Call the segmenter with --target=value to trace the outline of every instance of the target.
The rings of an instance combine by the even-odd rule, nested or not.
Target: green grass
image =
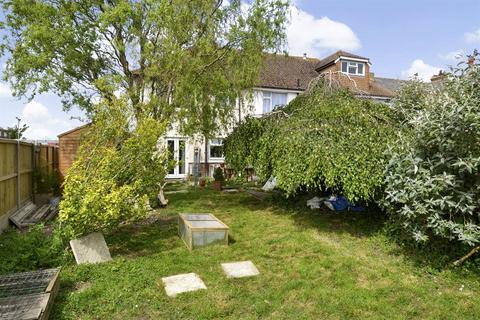
[[[52,319],[319,319],[477,319],[480,313],[479,274],[473,271],[445,269],[437,270],[420,258],[408,254],[386,237],[382,231],[381,216],[370,213],[355,213],[333,214],[324,211],[303,209],[304,203],[297,205],[286,204],[277,199],[262,202],[244,193],[232,194],[203,190],[195,192],[168,195],[170,205],[159,213],[164,217],[173,216],[179,212],[211,212],[231,227],[230,246],[215,246],[189,251],[178,237],[176,224],[166,223],[167,219],[146,226],[128,226],[105,238],[115,259],[106,264],[82,266],[67,265],[62,269],[60,290],[55,302]],[[195,271],[204,281],[209,289],[180,295],[175,298],[167,298],[161,281],[162,277]],[[219,263],[251,259],[262,273],[257,277],[231,280],[224,277]]]

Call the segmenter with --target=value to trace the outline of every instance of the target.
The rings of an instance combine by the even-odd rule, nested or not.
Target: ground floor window
[[[223,151],[223,139],[211,139],[209,142],[209,157],[211,160],[220,159],[218,160],[223,160],[224,156]]]

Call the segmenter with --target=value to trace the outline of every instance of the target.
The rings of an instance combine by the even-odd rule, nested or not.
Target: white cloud
[[[47,139],[57,139],[57,133],[66,131],[81,124],[77,121],[72,121],[52,116],[47,107],[39,102],[34,100],[25,105],[22,112],[22,123],[25,123],[29,127],[25,133],[25,137],[28,139],[38,140]]]
[[[306,52],[308,56],[321,57],[326,50],[339,49],[354,51],[360,48],[361,44],[357,36],[348,25],[332,20],[328,17],[316,18],[312,15],[292,5],[291,10],[290,24],[287,28],[287,37],[289,48],[289,53],[293,55],[301,55]]]
[[[465,58],[465,52],[462,48],[461,50],[457,50],[449,52],[444,54],[440,54],[438,55],[441,59],[453,62],[458,62]]]
[[[467,43],[472,44],[480,44],[480,29],[477,30],[473,32],[468,32],[464,34],[464,38]]]
[[[12,92],[10,87],[5,83],[0,82],[0,97],[12,97]]]
[[[417,59],[412,62],[412,63],[408,69],[404,71],[402,71],[402,75],[404,78],[408,78],[414,76],[412,75],[418,74],[418,77],[422,80],[426,82],[429,82],[432,76],[439,73],[440,70],[442,70],[441,68],[437,67],[427,64],[422,60],[421,59]]]

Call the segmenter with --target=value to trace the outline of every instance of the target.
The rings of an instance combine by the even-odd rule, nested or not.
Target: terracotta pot
[[[213,184],[214,189],[220,191],[222,188],[222,181],[214,181]]]
[[[206,183],[206,180],[204,179],[200,179],[199,182],[199,186],[201,187],[205,187]]]

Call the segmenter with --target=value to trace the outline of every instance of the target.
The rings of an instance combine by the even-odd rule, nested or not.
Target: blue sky
[[[291,15],[291,24],[287,31],[290,53],[294,55],[301,55],[305,52],[312,57],[323,57],[339,49],[365,56],[371,59],[373,72],[378,76],[404,79],[416,72],[426,80],[439,70],[456,63],[455,56],[459,53],[471,53],[474,48],[480,48],[480,0],[417,0],[392,1],[380,0],[342,0],[295,0]],[[81,124],[81,121],[70,119],[83,115],[78,109],[67,113],[62,110],[60,99],[52,94],[44,94],[31,101],[11,97],[10,90],[7,84],[0,82],[0,127],[10,126],[16,123],[15,117],[19,117],[31,127],[27,132],[27,139],[55,139],[58,134]],[[6,58],[1,58],[0,65],[2,69]]]

